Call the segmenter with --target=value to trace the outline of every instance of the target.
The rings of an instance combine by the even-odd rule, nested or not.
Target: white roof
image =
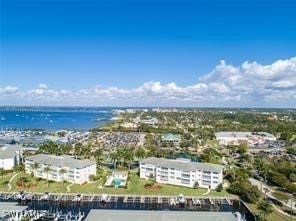
[[[17,154],[18,151],[21,151],[22,147],[19,145],[3,145],[5,146],[0,146],[0,159],[7,159],[14,158]]]
[[[231,131],[229,132],[219,132],[215,133],[216,138],[217,137],[238,138],[245,138],[254,136],[258,135],[257,136],[267,137],[269,138],[273,138],[275,137],[271,134],[266,132],[235,132]]]
[[[98,209],[96,210],[92,209],[86,218],[86,221],[145,221],[152,221],[156,220],[165,221],[195,221],[199,220],[206,221],[236,221],[235,216],[230,212],[209,212],[201,211],[203,212],[197,211],[166,211],[132,210],[100,210]]]
[[[58,156],[46,154],[37,154],[39,155],[30,156],[25,159],[36,162],[40,164],[45,164],[53,166],[61,167],[78,168],[84,168],[95,164],[97,163],[89,160],[81,160],[75,159],[71,156],[66,155]]]
[[[223,166],[216,164],[207,163],[191,162],[187,160],[181,159],[179,158],[175,160],[170,159],[151,157],[147,157],[149,158],[143,159],[139,162],[142,163],[158,166],[161,167],[165,167],[179,169],[185,171],[193,171],[200,170],[216,172],[220,173],[222,171],[223,167]]]

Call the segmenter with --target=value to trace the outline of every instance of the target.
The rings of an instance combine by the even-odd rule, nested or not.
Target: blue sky
[[[110,105],[116,103],[123,105],[127,103],[132,105],[197,106],[280,106],[295,107],[296,99],[296,72],[293,58],[296,54],[296,1],[218,1],[110,1],[78,0],[50,1],[0,0],[1,15],[0,44],[0,101],[4,104],[27,104]],[[245,78],[254,80],[248,83],[256,85],[260,77],[262,88],[257,87],[245,89],[244,85],[239,88]],[[237,70],[235,83],[229,78],[233,75],[228,65]],[[82,99],[76,99],[68,94],[85,95]],[[247,61],[251,64],[247,68],[242,65]],[[250,74],[250,68],[257,73]],[[131,103],[129,97],[135,98]]]

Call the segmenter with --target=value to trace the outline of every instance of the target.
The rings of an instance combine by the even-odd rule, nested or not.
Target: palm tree
[[[20,172],[20,176],[21,174],[20,178],[22,183],[22,187],[24,183],[23,184],[24,179],[23,178],[23,174],[25,170],[25,168],[23,164],[20,164],[16,166],[15,169],[16,171]]]
[[[136,150],[135,155],[139,160],[145,158],[146,156],[146,152],[144,148],[140,147]]]
[[[124,154],[123,157],[124,161],[127,162],[128,166],[128,170],[130,171],[130,164],[134,159],[134,155],[132,150],[131,149],[127,149]]]
[[[66,172],[67,174],[67,170],[64,168],[63,168],[59,170],[59,173],[62,177],[62,182],[64,187],[64,180],[65,182],[64,175]]]
[[[101,164],[104,159],[103,153],[102,149],[97,149],[94,154],[95,156],[97,167],[98,168],[102,167],[101,166]]]
[[[74,146],[74,154],[76,157],[77,159],[77,156],[81,155],[82,149],[82,144],[80,143],[76,143]]]
[[[49,173],[51,170],[52,169],[48,166],[46,166],[43,170],[47,175],[47,183],[49,188],[49,182],[48,177]]]
[[[267,179],[266,178],[271,169],[269,165],[267,164],[263,164],[262,168],[262,172],[264,176],[264,182],[267,182]]]
[[[92,152],[91,149],[91,145],[89,142],[86,146],[84,146],[83,150],[83,154],[88,160],[90,157]]]
[[[36,176],[36,172],[40,167],[39,163],[35,162],[34,163],[31,167],[33,171],[34,175],[35,176]]]
[[[109,155],[110,158],[114,165],[114,170],[116,170],[116,164],[118,160],[118,156],[117,152],[113,151],[115,152],[111,152]]]

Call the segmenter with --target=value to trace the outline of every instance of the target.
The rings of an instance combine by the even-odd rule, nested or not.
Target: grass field
[[[39,192],[55,192],[53,193],[62,192],[66,192],[66,189],[67,183],[64,184],[56,182],[51,182],[48,184],[49,183],[45,180],[40,180],[34,177],[30,177],[32,176],[27,174],[20,175],[22,174],[18,174],[14,179],[11,184],[12,186],[12,190],[10,191],[14,192],[24,190],[22,191]],[[20,187],[16,185],[16,184],[18,180],[22,175],[28,181],[27,184],[32,184],[32,187],[29,188],[25,187]],[[4,188],[6,189],[2,191],[7,191],[7,188]]]
[[[286,216],[280,213],[274,209],[273,213],[271,214],[267,217],[268,221],[296,221],[296,218],[292,218],[288,216]],[[247,204],[252,211],[254,213],[259,215],[260,213],[261,212],[257,209],[257,205],[255,204],[251,204],[247,203]]]
[[[6,191],[8,190],[8,186],[7,185],[9,181],[11,178],[15,173],[8,173],[10,174],[6,174],[2,177],[4,178],[0,177],[0,191]]]
[[[200,196],[208,191],[202,188],[195,189],[189,188],[170,185],[157,184],[162,188],[158,189],[152,189],[148,190],[143,186],[151,181],[141,180],[136,173],[131,173],[128,186],[126,189],[122,188],[100,188],[102,183],[99,181],[82,185],[77,185],[75,184],[71,186],[71,193],[92,193],[99,194],[103,193],[112,194],[118,194],[122,195],[126,194],[135,195],[176,195],[181,193],[188,196]],[[21,190],[33,192],[51,192],[55,193],[62,192],[67,192],[66,188],[69,183],[64,184],[56,182],[50,182],[48,186],[47,180],[39,180],[27,174],[22,175],[27,179],[28,184],[29,182],[33,186],[29,188],[23,187],[18,187],[16,184],[21,175],[19,174],[15,178],[12,183],[12,191],[21,191]],[[224,190],[220,192],[213,190],[206,196],[219,197],[233,196],[228,193]],[[2,191],[7,191],[7,186],[0,189]],[[11,175],[5,179],[10,179]]]

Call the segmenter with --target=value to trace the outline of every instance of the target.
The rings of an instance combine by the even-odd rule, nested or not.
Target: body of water
[[[50,130],[73,129],[78,129],[87,130],[104,124],[110,120],[114,115],[112,112],[112,108],[97,108],[75,107],[18,107],[0,107],[0,130],[13,130],[36,129]]]

